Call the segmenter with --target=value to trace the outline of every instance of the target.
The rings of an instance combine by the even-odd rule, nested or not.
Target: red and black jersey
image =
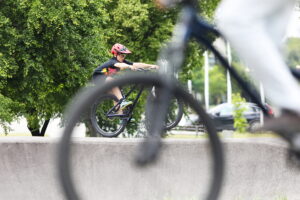
[[[121,63],[116,59],[118,58],[114,57],[112,58],[106,62],[101,65],[100,65],[95,69],[93,74],[97,74],[110,75],[117,73],[119,70],[120,72],[120,68],[113,66],[117,63]],[[129,65],[133,65],[133,63],[129,61],[125,60],[122,62],[125,63]]]

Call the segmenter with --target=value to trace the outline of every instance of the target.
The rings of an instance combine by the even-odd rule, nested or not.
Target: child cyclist
[[[118,71],[126,69],[134,70],[141,69],[156,69],[160,68],[157,65],[141,63],[137,62],[131,62],[125,59],[125,58],[127,54],[131,54],[131,51],[124,46],[124,45],[117,43],[112,46],[111,51],[113,55],[113,57],[106,62],[101,65],[98,66],[94,71],[92,77],[93,82],[97,84],[98,80],[103,80],[108,81],[113,79],[113,75],[117,73]],[[122,94],[119,87],[116,87],[111,90],[112,94],[116,96],[119,100],[123,98]],[[120,106],[121,110],[128,106],[129,105],[133,103],[130,101],[123,100]]]

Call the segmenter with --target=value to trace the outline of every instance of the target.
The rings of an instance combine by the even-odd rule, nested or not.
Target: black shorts
[[[99,82],[101,82],[105,81],[105,80],[107,76],[103,74],[96,73],[92,75],[92,82],[95,84]]]

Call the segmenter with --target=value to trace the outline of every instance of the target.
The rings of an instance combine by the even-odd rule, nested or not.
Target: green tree
[[[246,108],[242,104],[246,102],[244,98],[241,97],[239,93],[235,93],[232,98],[232,102],[234,106],[234,110],[233,114],[234,120],[234,127],[238,133],[244,133],[246,130],[248,126],[247,120],[246,119],[244,115],[244,113],[246,110]]]
[[[290,67],[295,67],[300,65],[300,39],[298,38],[290,38],[286,41],[285,50],[285,59],[287,63]]]
[[[209,71],[209,84],[210,104],[219,104],[226,101],[227,95],[227,72],[223,66],[217,61],[214,66],[210,66]],[[203,95],[204,95],[204,70],[202,65],[198,65],[193,71],[192,79],[193,81],[193,89]],[[254,83],[249,75],[249,69],[238,59],[236,55],[233,50],[233,57],[235,58],[232,63],[232,65],[242,79],[251,85],[254,90]],[[231,75],[232,93],[241,93],[244,98],[249,99],[249,98],[242,90],[239,84],[235,80]],[[211,60],[214,57],[210,57]]]
[[[209,71],[209,93],[210,103],[213,104],[219,104],[223,102],[226,97],[226,91],[227,87],[226,76],[223,69],[216,65],[216,66],[211,67]],[[201,66],[201,68],[197,68],[194,73],[192,78],[193,82],[193,86],[194,90],[201,93],[202,94],[204,94],[204,71]]]
[[[101,59],[99,53],[103,48],[100,41],[102,41],[99,28],[109,20],[104,9],[105,0],[89,1],[55,0],[51,1],[35,0],[8,0],[4,1],[0,1],[0,56],[1,72],[5,72],[6,80],[0,92],[6,97],[12,99],[15,104],[19,105],[19,114],[25,116],[28,122],[28,127],[32,134],[36,136],[44,134],[50,118],[60,114],[63,110],[65,105],[73,94],[82,86],[85,84],[91,71],[97,60]]]
[[[219,66],[216,66],[212,68],[209,73],[210,73],[210,78],[209,82],[210,86],[210,98],[214,105],[215,104],[219,104],[223,102],[226,98],[226,94],[227,84],[226,75],[223,71]]]
[[[113,0],[105,5],[109,12],[110,22],[104,27],[106,31],[103,36],[106,40],[107,48],[108,50],[114,43],[119,42],[131,48],[134,53],[127,58],[133,60],[147,62],[153,62],[157,59],[157,54],[163,43],[169,40],[173,29],[174,23],[176,22],[178,14],[178,9],[176,8],[169,10],[161,10],[157,8],[152,0]],[[211,18],[219,0],[204,0],[199,3],[201,12],[207,19],[211,19]],[[195,49],[199,50],[199,46],[194,44],[189,49],[189,54],[187,65],[192,66],[191,62],[197,58],[195,54]]]
[[[9,123],[16,119],[17,115],[18,111],[17,113],[18,108],[22,106],[23,105],[17,105],[10,99],[0,94],[0,127],[1,125],[4,129],[5,134],[7,134],[9,130]]]

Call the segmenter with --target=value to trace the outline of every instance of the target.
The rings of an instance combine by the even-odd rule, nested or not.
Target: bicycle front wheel
[[[127,120],[123,117],[121,117],[119,112],[118,109],[114,108],[116,103],[117,101],[118,103],[118,99],[116,96],[109,94],[99,97],[96,103],[94,103],[91,109],[90,118],[93,130],[97,134],[99,134],[104,137],[116,137],[121,133],[123,132],[126,126]]]
[[[69,108],[69,112],[67,116],[67,121],[59,147],[59,176],[66,198],[72,200],[87,199],[88,193],[78,192],[77,189],[81,189],[85,186],[76,181],[75,183],[71,173],[73,165],[71,161],[75,157],[72,148],[71,136],[76,125],[80,120],[80,116],[94,103],[99,94],[105,94],[115,87],[137,84],[150,88],[154,86],[158,88],[166,89],[170,89],[171,97],[182,99],[185,106],[189,106],[202,120],[207,130],[208,134],[204,134],[200,145],[187,151],[183,152],[175,146],[173,146],[175,152],[170,152],[164,156],[169,162],[165,162],[153,172],[163,170],[165,173],[173,175],[161,176],[155,176],[156,173],[149,177],[155,183],[162,183],[151,186],[156,190],[160,190],[162,195],[160,199],[164,199],[169,193],[174,199],[178,195],[178,188],[182,191],[190,191],[190,188],[195,186],[192,195],[200,194],[200,199],[211,200],[216,200],[219,194],[222,185],[224,161],[221,143],[211,120],[199,103],[186,91],[174,83],[167,84],[163,77],[156,75],[145,75],[136,73],[114,79],[114,80],[81,93],[77,96],[76,100]],[[89,193],[97,193],[97,195],[101,195],[108,191],[106,182],[101,182],[97,179],[99,185],[91,189],[87,188],[79,191],[89,191]],[[158,98],[155,111],[151,113],[151,121],[153,122],[162,119],[158,116],[162,114],[159,109],[162,98]],[[189,187],[185,187],[186,182],[180,180],[176,175],[192,171],[191,179],[185,179],[192,183]],[[116,186],[118,182],[118,178],[123,176],[124,172],[116,170],[112,169],[113,173],[109,175],[109,180],[116,180]],[[180,167],[177,162],[177,155],[185,155],[181,156],[188,161],[192,161],[187,166],[185,161]],[[97,173],[100,178],[106,176],[108,171],[98,170],[98,167],[93,173],[92,179]],[[177,187],[172,187],[173,185],[164,180],[170,179],[170,183],[176,182],[181,184]],[[190,193],[188,192],[182,196],[186,199],[191,199]],[[191,157],[190,150],[194,152],[195,148],[197,156]],[[111,162],[111,158],[103,159],[103,163]],[[108,193],[107,196],[112,195],[118,195],[118,191],[114,194]],[[112,165],[119,165],[119,160]],[[170,161],[172,164],[165,169]],[[155,133],[155,125],[152,128]],[[142,190],[144,193],[150,190]],[[158,200],[157,196],[152,198]],[[169,148],[162,148],[163,151]],[[168,85],[175,86],[169,88]],[[175,191],[171,195],[170,191]],[[119,195],[116,199],[121,199]],[[76,177],[77,173],[72,175]],[[151,195],[151,192],[145,195]],[[146,159],[146,155],[142,154]],[[123,157],[123,161],[127,160]],[[135,189],[134,193],[138,193]],[[201,190],[199,194],[197,190]],[[123,167],[131,165],[128,164]],[[132,181],[131,186],[135,180]]]

